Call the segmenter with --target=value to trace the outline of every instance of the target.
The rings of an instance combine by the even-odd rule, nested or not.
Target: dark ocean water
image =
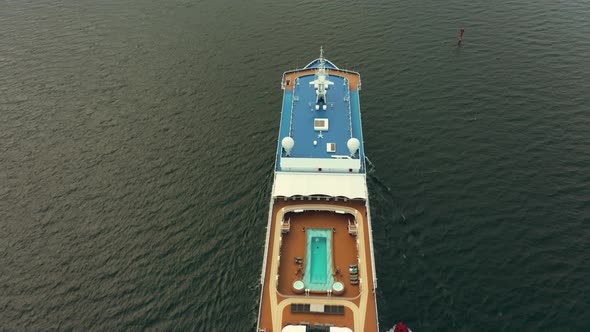
[[[322,44],[328,58],[340,67],[361,71],[363,82],[361,97],[366,152],[372,163],[369,180],[378,278],[379,321],[383,331],[402,319],[415,331],[590,331],[590,2],[583,0],[559,1],[320,1],[76,0],[4,0],[0,5],[0,330],[139,330],[254,331],[257,316],[260,274],[282,94],[279,83],[283,71],[303,66],[317,56]],[[466,27],[464,48],[454,47],[460,26]]]

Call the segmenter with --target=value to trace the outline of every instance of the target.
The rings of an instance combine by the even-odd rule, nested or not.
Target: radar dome
[[[294,146],[295,143],[293,138],[288,136],[282,139],[282,146],[285,151],[287,155],[290,155],[291,151]]]
[[[360,141],[356,138],[350,138],[347,142],[347,146],[349,150],[351,155],[354,155],[358,150],[360,146]]]

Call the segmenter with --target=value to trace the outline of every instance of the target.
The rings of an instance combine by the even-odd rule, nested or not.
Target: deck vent
[[[310,304],[291,304],[291,312],[294,313],[303,313],[310,312]]]
[[[327,143],[327,151],[328,153],[332,153],[336,152],[336,143]]]
[[[341,305],[319,305],[323,307],[321,311],[320,308],[312,308],[312,305],[308,304],[294,303],[291,306],[291,313],[302,313],[317,312],[326,314],[337,315],[345,315],[345,307]],[[318,309],[318,311],[314,311],[314,309]]]
[[[319,119],[319,118],[314,120],[314,130],[319,131],[324,131],[328,130],[329,126],[329,122],[328,119]]]
[[[322,304],[310,304],[310,312],[316,312],[323,313],[324,311],[324,305]]]

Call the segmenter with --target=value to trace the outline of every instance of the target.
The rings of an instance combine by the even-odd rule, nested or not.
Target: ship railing
[[[349,131],[351,138],[352,136],[352,116],[350,98],[350,89],[347,89],[347,94],[346,99],[345,97],[348,107],[349,125]]]
[[[293,114],[294,106],[295,102],[299,99],[297,95],[296,94],[298,89],[297,88],[299,82],[299,78],[296,78],[295,81],[296,81],[296,85],[293,90],[292,102],[291,109],[290,127],[289,130],[289,136],[293,137],[293,118],[294,120]]]

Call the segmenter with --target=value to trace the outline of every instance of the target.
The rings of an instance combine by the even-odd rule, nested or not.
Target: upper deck
[[[284,91],[281,124],[277,154],[276,171],[283,172],[365,173],[363,140],[361,125],[359,95],[360,77],[358,73],[339,69],[331,62],[321,57],[311,62],[304,68],[284,73],[281,85]]]

